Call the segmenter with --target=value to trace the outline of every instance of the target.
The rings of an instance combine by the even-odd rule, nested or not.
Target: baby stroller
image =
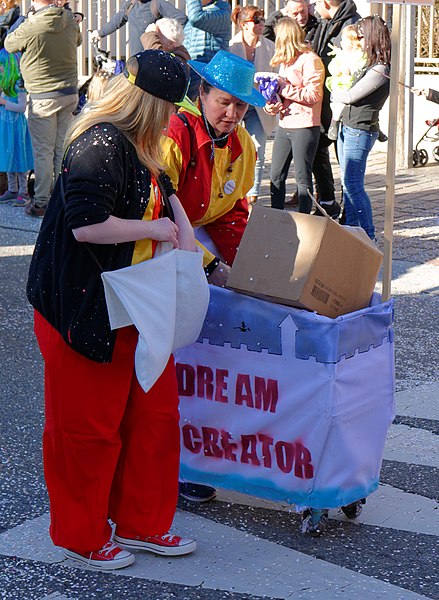
[[[422,136],[418,141],[413,152],[413,156],[412,161],[414,167],[419,166],[425,166],[428,162],[428,155],[427,150],[423,149],[418,149],[418,147],[424,140],[433,141],[439,141],[439,123],[439,118],[429,120],[424,121],[428,127],[428,128]],[[439,162],[439,145],[434,147],[432,151],[433,157],[436,162]],[[438,127],[438,130],[434,136],[429,136],[430,131],[435,127]]]

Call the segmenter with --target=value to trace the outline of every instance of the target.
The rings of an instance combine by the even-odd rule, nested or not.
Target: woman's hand
[[[268,114],[272,115],[276,115],[281,112],[283,111],[283,106],[282,102],[277,102],[275,103],[266,103],[266,104],[263,110]]]
[[[410,90],[411,92],[418,96],[422,96],[420,95],[427,96],[428,94],[428,89],[423,89],[411,87]]]
[[[231,268],[223,262],[220,262],[207,279],[208,283],[220,287],[225,287]]]
[[[149,238],[156,241],[169,242],[173,245],[174,248],[179,248],[178,234],[179,230],[178,225],[166,217],[151,221],[147,222],[149,226],[147,235],[145,235],[145,238]]]
[[[99,34],[98,30],[94,30],[90,32],[90,38],[91,42],[97,44],[100,40],[101,38]]]

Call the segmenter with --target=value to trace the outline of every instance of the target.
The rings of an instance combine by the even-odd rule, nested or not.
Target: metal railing
[[[418,6],[416,20],[416,42],[415,71],[418,73],[439,73],[439,2],[435,1],[435,6]]]
[[[439,73],[439,0],[435,0],[435,6],[417,6],[415,73]],[[74,0],[70,2],[72,10],[82,12],[85,16],[84,20],[80,26],[84,42],[78,49],[78,56],[80,79],[92,75],[92,65],[89,59],[92,55],[89,32],[98,29],[120,10],[125,0]],[[100,45],[103,49],[109,51],[114,58],[119,59],[125,58],[128,53],[129,31],[126,25],[109,36],[101,40]],[[284,0],[234,0],[229,0],[233,9],[237,4],[246,5],[250,4],[262,7],[266,15],[270,14],[273,10],[279,10],[284,4]],[[31,0],[16,0],[24,14],[31,6]],[[186,0],[169,0],[178,8],[184,10]],[[391,6],[386,4],[384,8],[383,15],[386,20],[390,16]]]

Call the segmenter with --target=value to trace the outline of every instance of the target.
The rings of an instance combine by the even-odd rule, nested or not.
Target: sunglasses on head
[[[265,18],[261,16],[256,16],[251,19],[250,19],[243,21],[243,23],[250,22],[254,23],[255,25],[263,23],[265,23]]]

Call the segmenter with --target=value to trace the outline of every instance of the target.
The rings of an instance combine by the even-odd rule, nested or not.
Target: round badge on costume
[[[232,194],[235,189],[236,185],[235,181],[233,180],[229,180],[225,183],[224,188],[224,193],[228,195]]]

